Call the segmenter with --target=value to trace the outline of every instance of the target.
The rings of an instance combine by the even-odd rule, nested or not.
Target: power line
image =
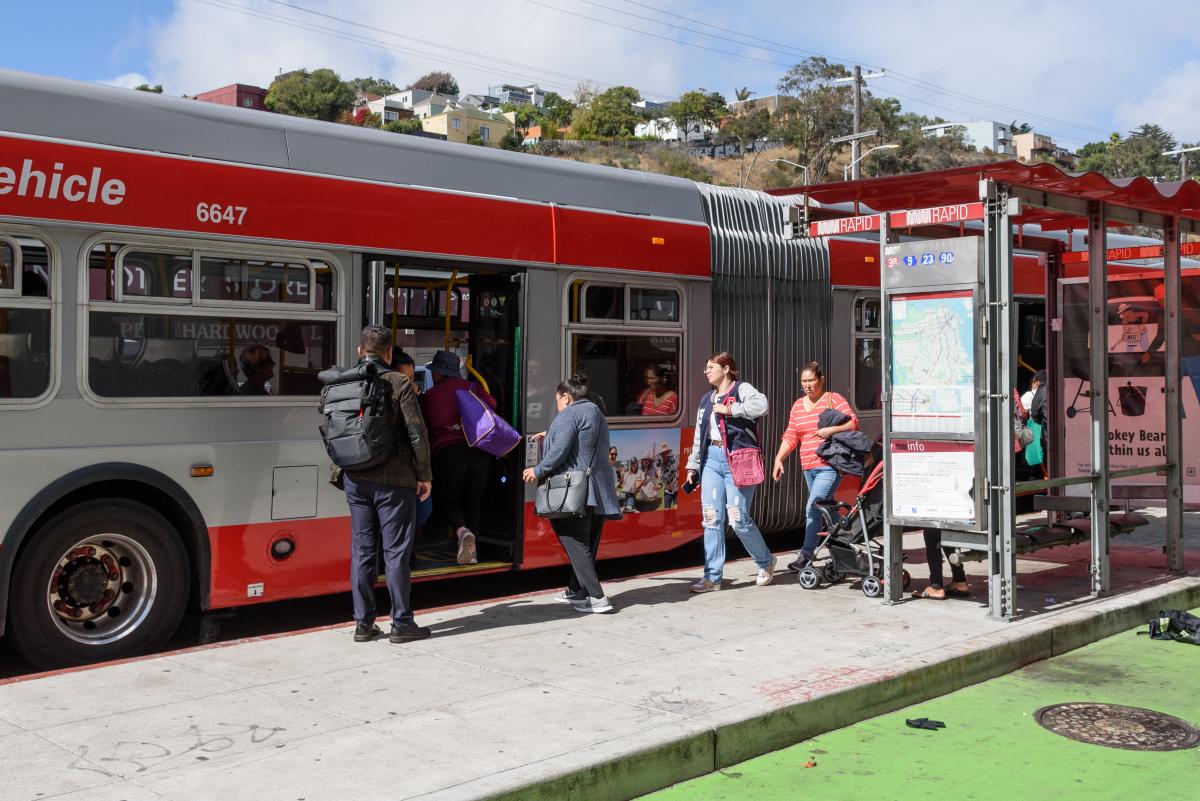
[[[588,77],[561,72],[449,46],[427,39],[420,39],[392,31],[383,30],[350,20],[314,11],[294,4],[272,0],[268,1],[294,9],[391,36],[411,40],[480,58],[493,64],[480,63],[459,58],[448,58],[444,53],[423,51],[359,34],[240,5],[229,0],[192,0],[212,7],[257,18],[298,29],[317,33],[341,40],[365,45],[394,54],[413,55],[443,63],[489,71],[496,71],[496,63],[520,68],[540,76],[555,76],[577,82],[586,82],[605,87],[619,85],[599,81]],[[559,88],[567,94],[574,90],[575,86],[541,77],[540,82],[548,86]],[[650,91],[644,94],[668,99],[671,94]],[[513,75],[510,79],[521,82],[528,81],[527,77]]]
[[[561,13],[616,28],[647,36],[680,45],[716,53],[768,64],[791,68],[792,64],[752,56],[681,40],[613,22],[555,6],[536,0],[526,0],[527,3]]]
[[[889,68],[889,72],[899,81],[925,90],[969,101],[987,107],[1056,124],[1107,135],[1110,131],[1099,127],[1074,122],[991,101],[980,97],[944,87]],[[768,50],[787,56],[792,51],[848,63],[865,63],[859,60],[832,56],[814,51],[789,45],[729,28],[712,24],[636,0],[621,0],[626,3],[691,23],[772,46]],[[665,26],[700,35],[731,41],[735,40],[685,27],[604,5],[593,0],[579,0],[590,5],[607,9],[619,14],[657,22]],[[971,112],[959,112],[970,116],[974,116]],[[739,54],[730,54],[740,57],[748,58]],[[748,42],[736,42],[750,46]]]

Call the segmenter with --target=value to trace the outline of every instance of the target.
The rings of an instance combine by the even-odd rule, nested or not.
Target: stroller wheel
[[[824,565],[822,573],[825,582],[831,585],[838,583],[844,577],[832,560],[831,560]]]
[[[869,598],[876,598],[881,596],[882,592],[882,585],[878,578],[871,576],[863,577],[861,588],[865,596]]]
[[[805,589],[813,589],[819,586],[820,579],[815,568],[809,566],[801,570],[798,576],[798,582],[801,587]]]
[[[902,571],[902,589],[908,589],[911,582],[911,575],[906,569]]]

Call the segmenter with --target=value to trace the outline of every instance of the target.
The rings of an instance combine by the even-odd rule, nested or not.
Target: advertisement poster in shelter
[[[1107,409],[1109,466],[1113,470],[1157,465],[1166,462],[1165,390],[1166,376],[1163,283],[1160,272],[1110,279],[1105,346],[1108,354],[1109,390]],[[1063,311],[1061,410],[1065,436],[1065,471],[1070,476],[1091,472],[1090,448],[1091,388],[1087,281],[1069,280],[1062,283]],[[1186,502],[1200,502],[1200,273],[1184,274],[1180,320],[1180,388],[1184,497]],[[1116,484],[1163,487],[1163,476],[1143,475],[1115,480]],[[1070,488],[1070,494],[1082,494],[1087,488]]]

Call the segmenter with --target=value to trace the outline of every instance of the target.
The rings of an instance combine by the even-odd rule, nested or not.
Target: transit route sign
[[[919,226],[947,224],[984,219],[986,206],[981,202],[977,202],[892,212],[889,217],[889,224],[895,228],[905,228]]]
[[[808,231],[810,237],[830,236],[847,234],[879,231],[881,227],[881,215],[862,215],[860,216],[846,217],[823,220],[810,223]]]

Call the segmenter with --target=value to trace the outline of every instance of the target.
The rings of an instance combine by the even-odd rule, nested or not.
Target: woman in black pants
[[[589,397],[586,376],[576,374],[556,387],[557,414],[545,435],[544,454],[538,466],[524,470],[523,479],[530,484],[558,472],[591,469],[586,513],[582,517],[550,519],[551,524],[571,563],[572,573],[567,590],[556,596],[555,600],[572,603],[576,611],[594,613],[612,612],[613,608],[600,585],[596,570],[596,560],[603,524],[608,519],[619,519],[621,515],[616,492],[616,477],[608,457],[610,446],[609,429],[603,413]]]
[[[950,562],[952,583],[948,586],[944,586],[943,555],[949,556],[949,549],[941,547],[941,531],[937,529],[924,529],[924,536],[926,555],[930,576],[929,585],[924,589],[913,593],[913,598],[927,598],[943,600],[949,597],[968,597],[969,589],[964,568],[961,563]]]

